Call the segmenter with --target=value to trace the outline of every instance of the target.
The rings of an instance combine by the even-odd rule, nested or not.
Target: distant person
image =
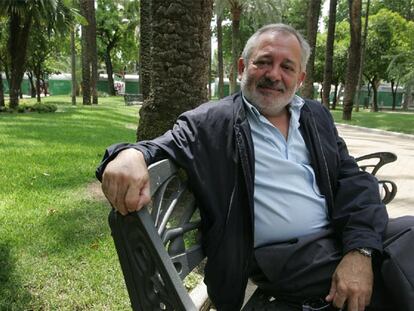
[[[252,279],[262,291],[297,310],[312,299],[320,299],[320,310],[331,305],[348,310],[414,310],[414,244],[413,233],[414,217],[406,217],[389,221],[385,207],[381,202],[376,179],[368,173],[360,171],[354,159],[349,155],[345,142],[339,137],[330,113],[319,102],[303,99],[295,94],[305,77],[305,70],[310,52],[309,45],[297,31],[285,24],[272,24],[261,28],[248,40],[237,68],[241,79],[241,92],[216,102],[207,103],[181,115],[172,129],[156,139],[132,144],[120,144],[109,147],[97,172],[104,192],[113,207],[123,214],[139,210],[150,201],[147,165],[168,157],[187,172],[190,186],[197,200],[202,220],[203,246],[208,259],[205,269],[205,279],[210,297],[218,310],[237,310],[241,307],[248,278]]]

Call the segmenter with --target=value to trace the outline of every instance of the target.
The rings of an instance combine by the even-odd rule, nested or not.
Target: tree
[[[115,96],[115,92],[113,76],[114,70],[113,65],[112,54],[120,52],[119,46],[121,45],[123,39],[129,34],[135,32],[135,29],[138,25],[138,21],[135,10],[128,10],[128,7],[134,2],[126,2],[122,0],[112,1],[114,0],[98,0],[97,21],[97,30],[99,46],[99,54],[103,56],[108,76],[108,93]]]
[[[21,1],[5,0],[0,2],[0,15],[8,16],[9,20],[8,30],[9,34],[8,43],[8,54],[10,58],[10,79],[9,84],[10,108],[14,109],[18,107],[19,103],[19,96],[20,86],[22,81],[25,68],[27,49],[30,30],[34,21],[42,20],[46,21],[46,30],[55,29],[62,32],[72,23],[73,11],[65,5],[64,0],[43,0]]]
[[[389,10],[397,13],[407,20],[410,21],[414,21],[414,0],[390,0],[386,1],[382,0],[373,0],[372,7],[372,11],[374,16],[376,14],[382,9],[387,9]]]
[[[82,25],[82,82],[83,104],[86,105],[91,105],[91,94],[94,105],[98,103],[96,86],[98,78],[97,69],[97,59],[96,36],[95,4],[95,0],[80,0],[80,7],[81,15],[85,18],[87,23]]]
[[[82,70],[82,84],[81,82],[82,89],[83,105],[91,105],[91,85],[90,80],[91,74],[90,57],[88,40],[89,36],[88,34],[89,28],[87,24],[81,24],[81,44],[82,48],[81,52]],[[87,21],[89,13],[88,14],[89,6],[89,0],[80,0],[80,13]]]
[[[218,97],[223,99],[224,95],[224,74],[223,53],[223,39],[222,20],[222,16],[218,14],[217,16],[216,14],[217,42],[217,48],[218,70]]]
[[[330,94],[332,81],[333,69],[334,42],[335,37],[336,15],[337,0],[330,0],[328,27],[326,44],[325,55],[325,61],[323,82],[322,99],[323,104],[329,109],[330,105]]]
[[[282,21],[290,25],[299,31],[300,33],[305,34],[306,32],[307,19],[303,17],[307,15],[308,1],[298,0],[290,0],[285,2],[283,6],[282,17]]]
[[[366,49],[366,44],[368,32],[369,11],[370,9],[370,0],[367,0],[365,14],[364,30],[362,38],[361,47],[361,51],[360,66],[358,75],[357,86],[357,91],[355,95],[356,110],[358,113],[359,109],[359,94],[362,86],[364,62]]]
[[[152,83],[151,82],[152,55],[152,33],[153,33],[151,24],[152,22],[152,0],[140,0],[140,45],[139,54],[140,62],[140,76],[141,90],[143,97],[144,101],[149,98]]]
[[[98,80],[98,64],[96,32],[96,21],[95,4],[95,0],[90,0],[89,3],[88,14],[89,12],[88,19],[88,28],[89,26],[88,35],[88,40],[89,50],[88,48],[90,63],[91,61],[91,80],[92,102],[94,104],[98,104],[97,84]]]
[[[302,90],[302,95],[307,98],[313,98],[314,88],[313,89],[314,75],[314,67],[315,55],[316,39],[318,27],[318,23],[321,6],[321,0],[310,0],[308,3],[307,15],[307,19],[306,34],[307,40],[311,48],[311,53],[309,59],[306,70],[306,76]]]
[[[73,26],[71,29],[70,33],[70,37],[71,63],[71,99],[72,105],[76,105],[77,82],[76,77],[76,30],[77,26]]]
[[[49,32],[44,32],[45,25],[45,21],[35,21],[32,26],[29,38],[28,49],[29,53],[26,64],[26,68],[29,74],[32,73],[35,80],[35,89],[31,91],[37,96],[37,102],[41,103],[41,91],[42,81],[46,80],[46,75],[53,72],[53,69],[49,67],[46,62],[51,56],[56,57],[62,41],[56,32],[52,30]],[[44,83],[42,87],[45,87]]]
[[[151,95],[144,103],[140,111],[140,120],[137,135],[138,140],[153,138],[171,128],[178,115],[184,111],[195,107],[207,99],[206,87],[208,79],[208,49],[210,37],[210,25],[212,10],[212,1],[200,0],[188,0],[172,3],[161,0],[153,0],[152,5],[157,8],[152,19],[153,32],[152,85]]]
[[[357,79],[355,79],[358,75],[360,65],[361,49],[361,15],[362,5],[361,0],[348,0],[349,8],[350,30],[350,39],[349,54],[346,73],[345,87],[343,107],[343,111],[342,120],[351,120],[352,115],[352,111],[357,84]]]
[[[386,9],[382,9],[376,14],[371,16],[367,40],[366,55],[367,55],[364,68],[364,75],[367,79],[372,87],[374,97],[372,109],[375,112],[379,110],[377,96],[377,91],[381,80],[385,79],[395,84],[395,81],[392,76],[388,77],[387,70],[392,57],[405,50],[407,45],[400,45],[406,40],[406,21],[398,13],[392,12]]]
[[[7,56],[7,32],[5,31],[7,23],[7,19],[0,17],[0,111],[5,108],[4,90],[3,75],[3,71],[6,71],[7,63],[6,54]]]
[[[332,81],[334,85],[334,93],[332,105],[332,109],[336,109],[337,99],[338,101],[338,95],[340,92],[339,88],[339,84],[345,84],[345,79],[347,66],[348,56],[348,51],[350,39],[349,23],[345,20],[337,24],[335,33],[334,52],[333,74]]]

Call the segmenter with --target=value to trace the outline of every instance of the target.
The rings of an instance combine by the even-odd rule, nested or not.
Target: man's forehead
[[[291,53],[289,59],[293,60],[295,53],[300,58],[301,48],[298,40],[293,34],[281,32],[269,32],[262,34],[258,37],[256,47],[253,51],[252,55],[253,57],[264,56],[272,56],[272,53],[274,53],[276,47],[276,51],[282,51]]]

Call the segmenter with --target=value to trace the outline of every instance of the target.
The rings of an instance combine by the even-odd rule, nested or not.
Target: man
[[[211,299],[219,310],[240,310],[249,276],[265,293],[299,307],[309,298],[320,298],[337,307],[349,310],[364,310],[366,306],[377,309],[385,308],[391,301],[388,294],[384,295],[384,285],[380,271],[382,260],[384,234],[387,228],[388,216],[379,196],[376,180],[370,174],[360,171],[353,158],[349,156],[345,143],[339,137],[329,112],[317,102],[304,100],[294,94],[305,78],[305,71],[310,49],[303,37],[291,27],[281,24],[272,24],[259,29],[248,41],[239,62],[242,92],[226,98],[216,103],[207,103],[181,115],[172,130],[156,139],[135,144],[120,144],[109,148],[97,173],[106,197],[122,215],[138,210],[150,201],[147,165],[167,157],[186,170],[191,186],[200,208],[203,232],[203,246],[208,259],[205,269],[205,279]],[[400,224],[395,231],[388,228],[387,237],[402,231]]]

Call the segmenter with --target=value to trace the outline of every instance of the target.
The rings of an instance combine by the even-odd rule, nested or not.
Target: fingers
[[[138,210],[149,203],[151,199],[150,192],[150,184],[149,179],[145,182],[144,182],[143,186],[141,189],[141,190],[137,206],[138,208]]]
[[[110,204],[123,215],[140,209],[150,201],[149,179],[148,172],[145,162],[141,153],[135,150],[128,149],[119,153],[117,157],[109,163],[105,169],[102,180],[102,189]]]

